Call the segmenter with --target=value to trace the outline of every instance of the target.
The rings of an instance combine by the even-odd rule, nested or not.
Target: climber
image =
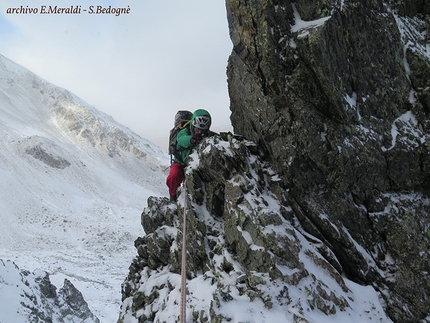
[[[194,112],[188,125],[177,134],[176,139],[176,149],[180,156],[174,157],[172,165],[171,164],[169,174],[166,180],[166,184],[169,189],[170,201],[176,201],[178,188],[185,178],[184,167],[186,167],[188,163],[188,157],[192,149],[201,142],[203,138],[208,136],[212,133],[209,130],[211,124],[211,117],[208,111],[201,109],[199,109]]]

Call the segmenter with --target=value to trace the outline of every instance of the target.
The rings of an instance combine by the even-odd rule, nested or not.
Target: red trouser
[[[169,195],[172,196],[176,196],[176,192],[181,183],[184,181],[185,177],[184,170],[183,166],[179,163],[176,162],[171,165],[169,174],[166,180],[166,185],[168,186],[169,190]]]

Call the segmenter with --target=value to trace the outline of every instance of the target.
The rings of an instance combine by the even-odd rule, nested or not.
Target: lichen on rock
[[[270,167],[255,144],[247,140],[221,135],[205,140],[190,157],[190,164],[186,170],[186,180],[178,198],[178,205],[165,198],[151,197],[142,215],[142,224],[148,234],[136,240],[138,255],[130,268],[130,273],[123,285],[123,306],[119,322],[134,322],[126,317],[144,321],[159,322],[177,320],[179,314],[180,292],[180,262],[182,250],[182,221],[185,213],[187,221],[187,309],[195,322],[221,322],[237,317],[248,317],[253,306],[261,309],[266,316],[288,318],[292,321],[306,318],[306,312],[316,310],[328,315],[334,315],[352,310],[350,304],[359,300],[361,296],[353,294],[349,286],[353,282],[345,282],[341,268],[329,250],[330,246],[305,232],[288,200],[288,192],[282,189],[279,175]],[[247,304],[242,313],[232,312],[229,304]],[[380,307],[379,303],[371,306]]]

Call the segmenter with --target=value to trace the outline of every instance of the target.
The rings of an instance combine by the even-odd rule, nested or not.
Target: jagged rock
[[[90,310],[80,291],[77,290],[71,282],[65,279],[63,287],[57,292],[55,286],[51,284],[48,273],[39,270],[33,273],[25,270],[21,270],[13,263],[9,261],[4,261],[0,259],[0,298],[2,306],[2,311],[0,315],[1,322],[44,322],[48,323],[53,322],[63,323],[68,322],[95,323],[99,323],[99,320]]]
[[[149,198],[147,207],[142,214],[142,223],[149,233],[145,236],[136,240],[138,255],[130,268],[130,272],[122,287],[123,297],[122,311],[118,322],[133,322],[144,321],[155,322],[174,321],[178,319],[180,298],[180,265],[182,250],[182,224],[184,213],[187,218],[187,249],[188,309],[195,322],[224,322],[236,317],[236,322],[240,322],[238,316],[225,304],[246,302],[250,307],[243,309],[242,317],[247,317],[254,307],[261,308],[265,315],[280,315],[295,322],[306,319],[306,311],[317,310],[329,315],[352,311],[350,304],[366,296],[352,293],[350,282],[345,282],[342,276],[342,268],[328,245],[304,231],[289,202],[289,193],[280,187],[280,177],[259,155],[258,147],[250,141],[233,138],[224,141],[221,137],[214,137],[202,143],[197,152],[191,155],[191,166],[187,168],[185,185],[178,198],[178,204],[171,203],[167,198]],[[385,318],[384,314],[369,310],[370,316]],[[288,310],[292,305],[300,314]],[[373,308],[380,308],[379,304],[372,303]]]
[[[98,318],[95,317],[91,312],[86,301],[85,301],[81,292],[67,279],[65,279],[63,287],[58,291],[58,305],[60,309],[61,314],[64,321],[71,320],[69,321],[77,320],[81,322],[93,322],[91,321],[99,322]]]

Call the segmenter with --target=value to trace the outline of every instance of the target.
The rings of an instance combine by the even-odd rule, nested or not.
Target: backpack
[[[181,110],[176,113],[174,123],[174,127],[170,130],[169,143],[169,153],[171,157],[171,164],[173,161],[173,157],[180,161],[182,160],[180,153],[176,146],[177,142],[176,141],[177,134],[183,129],[188,126],[191,120],[193,113],[189,111],[185,110]]]

